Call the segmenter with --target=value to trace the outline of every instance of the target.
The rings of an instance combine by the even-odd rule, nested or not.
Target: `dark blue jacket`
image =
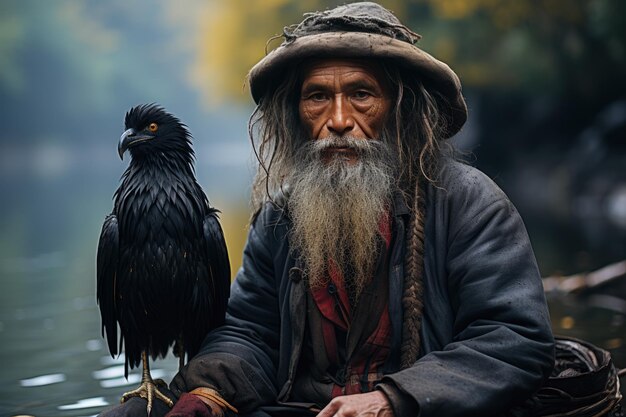
[[[447,162],[436,186],[429,185],[427,192],[424,273],[424,312],[421,329],[422,355],[412,367],[402,370],[393,364],[380,386],[394,402],[411,398],[419,404],[420,416],[486,416],[498,414],[532,394],[549,374],[553,364],[553,339],[541,281],[530,243],[521,218],[504,193],[480,171],[457,162]],[[287,402],[300,356],[306,320],[306,289],[295,257],[290,251],[288,233],[290,224],[288,214],[269,202],[252,223],[244,253],[243,264],[233,284],[225,325],[208,335],[200,352],[173,380],[171,387],[176,395],[199,386],[213,386],[242,413],[276,402]],[[393,331],[392,349],[398,349],[402,324],[401,300],[405,252],[404,232],[410,215],[401,199],[396,199],[393,216],[393,244],[389,267],[390,295],[389,305]],[[401,404],[392,404],[395,410],[403,409]]]

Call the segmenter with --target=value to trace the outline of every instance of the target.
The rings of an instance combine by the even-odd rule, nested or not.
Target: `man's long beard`
[[[341,274],[353,302],[357,300],[364,287],[373,275],[380,249],[380,222],[390,205],[392,189],[394,182],[390,147],[380,140],[367,140],[341,137],[332,137],[327,139],[309,141],[298,151],[294,163],[294,170],[288,181],[290,185],[289,209],[293,224],[290,237],[292,246],[298,250],[304,261],[306,274],[310,287],[314,289],[327,285],[329,281],[328,269],[332,262]],[[349,147],[357,154],[357,161],[349,161],[340,153],[327,153],[330,147]]]

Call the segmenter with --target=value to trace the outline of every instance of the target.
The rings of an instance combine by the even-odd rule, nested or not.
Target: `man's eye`
[[[368,92],[366,91],[356,91],[352,96],[358,100],[363,100],[368,98],[372,95]]]
[[[308,99],[314,101],[322,101],[326,99],[326,95],[322,93],[313,93],[308,96]]]

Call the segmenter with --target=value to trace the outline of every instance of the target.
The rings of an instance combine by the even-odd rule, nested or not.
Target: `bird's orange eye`
[[[158,125],[156,123],[152,123],[148,126],[148,130],[151,132],[156,132],[158,129]]]

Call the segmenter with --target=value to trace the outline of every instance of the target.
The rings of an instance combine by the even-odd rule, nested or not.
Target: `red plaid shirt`
[[[332,390],[332,397],[344,395],[371,391],[376,383],[382,378],[382,368],[390,352],[391,329],[388,307],[388,296],[384,301],[382,313],[379,317],[371,317],[372,309],[357,306],[356,312],[352,311],[347,290],[343,284],[344,280],[336,266],[331,262],[329,266],[329,275],[330,281],[327,288],[321,288],[312,291],[312,296],[322,316],[322,329],[325,348],[327,357],[332,368],[338,370]],[[388,251],[391,241],[390,219],[388,214],[383,217],[379,225],[384,245],[382,256],[383,263],[376,278],[378,281],[375,286],[371,279],[367,286],[387,289],[388,285],[387,263]],[[339,344],[348,342],[350,331],[354,325],[355,319],[366,323],[378,320],[378,324],[369,335],[362,335],[360,340],[367,336],[365,341],[356,347],[353,352],[349,352],[347,346],[342,350],[347,357],[341,358]],[[361,315],[355,318],[355,313],[361,311]],[[363,295],[359,302],[363,303]]]

